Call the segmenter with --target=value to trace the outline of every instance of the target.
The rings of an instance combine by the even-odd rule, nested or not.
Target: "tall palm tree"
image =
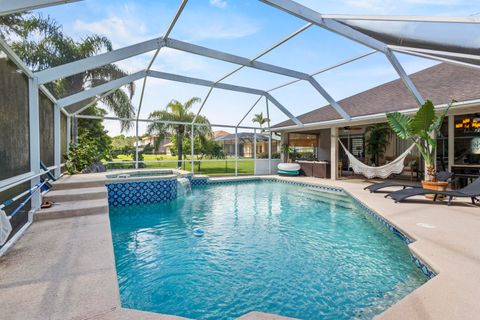
[[[149,114],[149,119],[161,121],[180,122],[192,123],[195,118],[196,114],[191,111],[192,106],[196,103],[200,103],[201,99],[197,97],[193,97],[184,103],[183,104],[177,100],[173,100],[168,103],[164,110],[155,111]],[[176,136],[178,167],[182,167],[183,145],[183,138],[191,132],[191,125],[179,124],[172,124],[157,122],[153,122],[148,125],[147,130],[147,134],[155,133],[161,135],[171,134]],[[206,124],[206,125],[195,127],[195,134],[199,136],[206,136],[211,131],[210,123],[206,117],[200,115],[196,118],[195,123]]]
[[[257,122],[260,126],[261,127],[266,123],[270,121],[270,119],[266,117],[265,118],[262,111],[261,113],[257,114],[255,114],[253,120],[252,118],[252,122]]]
[[[108,38],[97,35],[91,35],[77,41],[64,34],[60,26],[53,19],[29,15],[23,16],[13,15],[1,19],[0,23],[4,24],[0,29],[0,33],[12,36],[10,40],[12,48],[33,71],[38,71],[96,55],[103,52],[112,50],[112,43]],[[47,84],[48,88],[58,99],[81,91],[89,87],[94,87],[127,75],[127,73],[114,64],[110,64],[79,73]],[[121,118],[134,118],[135,112],[131,99],[135,91],[135,84],[131,83],[126,86],[126,92],[120,88],[101,100],[115,115]],[[132,124],[130,121],[122,121],[122,131],[130,128]],[[82,102],[75,110],[92,100]]]

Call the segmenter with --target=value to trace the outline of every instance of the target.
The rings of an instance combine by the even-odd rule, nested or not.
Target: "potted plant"
[[[426,171],[425,180],[421,182],[424,189],[445,190],[449,182],[438,182],[436,168],[436,150],[437,142],[435,138],[440,129],[444,119],[449,109],[455,101],[454,99],[441,114],[437,116],[435,114],[435,109],[432,101],[427,100],[420,108],[415,115],[410,116],[397,112],[387,113],[387,119],[390,126],[400,139],[406,140],[410,140],[415,144],[425,161]]]
[[[282,153],[284,157],[284,162],[292,162],[291,155],[292,155],[293,149],[292,147],[287,144],[289,143],[283,143],[281,149],[282,147]]]

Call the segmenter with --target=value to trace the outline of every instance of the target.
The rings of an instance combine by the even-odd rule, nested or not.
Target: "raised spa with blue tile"
[[[118,279],[123,307],[174,315],[195,319],[233,319],[252,311],[259,311],[304,319],[369,319],[378,314],[427,281],[428,279],[413,262],[404,237],[395,232],[358,202],[342,191],[273,181],[252,181],[239,183],[199,183],[191,192],[168,201],[109,207]],[[202,237],[195,233],[199,229],[203,231]]]

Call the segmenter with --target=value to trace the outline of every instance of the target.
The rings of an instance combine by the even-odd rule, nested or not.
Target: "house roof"
[[[249,141],[253,141],[254,137],[254,133],[242,132],[238,132],[238,137],[239,141],[243,141],[247,140]],[[234,141],[235,139],[235,134],[229,134],[215,139],[217,141]],[[268,141],[268,136],[262,135],[260,134],[256,134],[256,137],[257,141]]]
[[[216,130],[218,131],[213,131],[211,134],[213,139],[216,139],[223,136],[229,135],[231,133],[221,130]]]
[[[476,69],[450,64],[442,63],[410,75],[410,77],[424,98],[432,100],[435,105],[446,104],[452,100],[463,101],[475,100],[480,98],[480,69]],[[401,80],[397,79],[349,97],[339,101],[338,102],[351,117],[363,116],[412,109],[418,107],[416,102]],[[325,106],[298,116],[297,118],[304,123],[320,123],[326,121],[341,119],[340,115],[329,105]],[[275,128],[295,125],[290,119],[272,126]]]

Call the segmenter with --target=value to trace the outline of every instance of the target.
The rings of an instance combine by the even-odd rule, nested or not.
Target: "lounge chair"
[[[364,188],[364,190],[368,190],[373,193],[377,192],[382,189],[390,187],[403,187],[403,189],[410,188],[421,188],[421,184],[420,182],[416,183],[412,183],[395,181],[384,181],[386,182],[376,183],[372,184]],[[446,171],[442,171],[438,173],[437,178],[438,181],[446,181],[452,177],[453,173]]]
[[[479,201],[478,197],[480,196],[480,178],[478,178],[470,184],[465,187],[461,189],[450,191],[441,191],[419,188],[412,188],[401,190],[396,191],[388,194],[387,196],[393,199],[396,203],[404,200],[410,197],[420,195],[433,194],[434,196],[433,201],[436,201],[439,195],[443,195],[448,197],[448,205],[451,205],[452,199],[455,197],[460,197],[471,198],[472,204],[475,204],[475,200]]]

